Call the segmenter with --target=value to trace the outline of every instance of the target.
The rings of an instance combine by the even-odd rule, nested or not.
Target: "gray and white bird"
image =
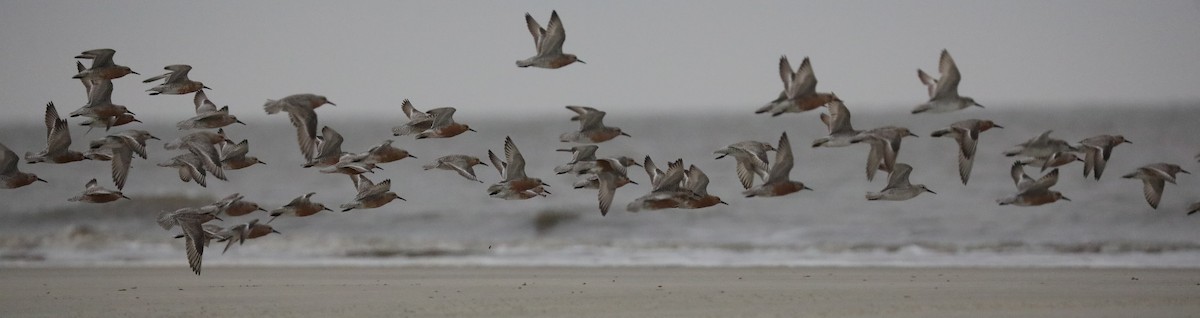
[[[200,91],[203,89],[211,89],[203,84],[202,82],[190,80],[188,74],[192,68],[191,66],[182,64],[176,64],[163,67],[170,72],[149,78],[143,81],[143,83],[150,83],[159,80],[165,79],[163,83],[146,90],[151,95],[167,94],[172,95],[182,95]]]
[[[783,82],[784,88],[778,98],[756,110],[755,114],[770,112],[772,116],[778,116],[784,113],[792,112],[796,113],[803,112],[818,108],[838,99],[834,93],[820,93],[816,92],[817,79],[815,78],[809,58],[805,57],[797,71],[793,72],[786,56],[781,56],[779,64],[779,74]]]
[[[851,114],[843,101],[835,100],[828,104],[828,114],[821,113],[820,117],[821,121],[827,126],[829,133],[826,137],[815,139],[812,144],[812,147],[842,147],[849,146],[853,138],[859,135],[862,131],[854,129],[851,123]]]
[[[928,87],[929,99],[926,103],[917,106],[912,110],[912,114],[925,113],[942,113],[960,110],[971,106],[984,107],[973,99],[969,97],[960,96],[958,92],[958,86],[961,79],[961,75],[955,63],[946,49],[941,52],[939,63],[939,71],[941,78],[935,79],[918,68],[918,74],[919,80]]]
[[[326,104],[337,106],[324,96],[312,94],[295,94],[276,100],[267,100],[263,107],[267,114],[275,114],[282,111],[288,113],[290,121],[297,130],[297,138],[300,150],[306,162],[312,159],[316,145],[316,134],[318,127],[318,119],[315,109]]]
[[[1176,175],[1181,172],[1187,174],[1191,173],[1185,170],[1178,165],[1166,163],[1155,163],[1143,166],[1131,173],[1125,175],[1121,178],[1142,180],[1144,185],[1143,192],[1146,200],[1153,209],[1157,209],[1162,197],[1166,183],[1176,184]]]
[[[424,170],[429,170],[434,169],[455,171],[461,176],[469,180],[484,183],[477,178],[472,166],[479,165],[488,166],[477,157],[467,155],[455,154],[457,155],[449,155],[438,158],[434,163],[422,166]]]
[[[886,126],[863,132],[851,139],[851,144],[866,142],[871,146],[870,151],[868,155],[866,167],[866,173],[868,181],[873,181],[874,173],[879,170],[891,171],[894,167],[904,137],[919,137],[906,128],[891,126]]]
[[[89,59],[93,60],[92,65],[88,68],[76,74],[72,78],[87,80],[89,81],[117,79],[129,74],[141,75],[128,67],[114,64],[113,57],[116,51],[112,49],[96,49],[82,52],[74,58],[79,59]]]
[[[90,142],[90,149],[94,152],[106,150],[110,151],[112,166],[112,178],[119,191],[122,190],[126,182],[131,165],[133,154],[136,153],[144,159],[147,159],[146,148],[146,141],[150,139],[160,140],[145,130],[127,130],[119,133],[107,136],[102,139],[94,140]]]
[[[804,190],[813,190],[800,181],[794,181],[790,179],[790,173],[795,164],[790,142],[785,131],[781,136],[776,151],[775,163],[770,167],[767,179],[764,183],[757,187],[746,190],[742,194],[747,197],[773,197],[786,195]]]
[[[177,128],[181,130],[192,129],[214,129],[224,127],[236,123],[246,125],[235,116],[229,114],[229,106],[217,108],[215,104],[207,98],[206,94],[202,91],[197,91],[194,98],[195,110],[196,115],[186,120],[177,123]]]
[[[221,220],[216,216],[217,208],[207,206],[199,208],[183,208],[170,212],[163,212],[157,218],[157,223],[166,230],[170,230],[173,226],[178,226],[182,229],[185,240],[187,259],[192,270],[196,275],[200,275],[204,248],[211,236],[204,229],[203,224],[214,219]]]
[[[1010,157],[1017,156],[1036,157],[1047,158],[1057,152],[1075,152],[1079,150],[1065,141],[1060,139],[1053,138],[1049,136],[1053,131],[1047,130],[1041,134],[1009,149],[1003,152],[1004,155]]]
[[[591,107],[581,106],[566,106],[566,108],[576,113],[572,120],[578,120],[581,128],[577,131],[560,134],[560,142],[593,143],[599,143],[610,140],[619,136],[630,136],[629,134],[622,132],[621,128],[605,126],[603,122],[606,112]]]
[[[756,141],[742,141],[730,145],[722,149],[715,151],[714,154],[718,154],[717,160],[721,159],[727,156],[732,156],[736,161],[736,173],[744,189],[750,189],[753,185],[754,176],[757,175],[764,180],[766,179],[769,166],[769,160],[766,152],[776,150],[773,146],[768,143]]]
[[[923,184],[911,184],[909,179],[912,169],[910,165],[902,163],[896,163],[890,172],[887,186],[877,193],[866,193],[867,200],[871,200],[902,201],[911,199],[925,192],[936,194],[937,193],[929,189]]]
[[[1123,143],[1133,143],[1120,135],[1101,135],[1081,140],[1079,148],[1084,154],[1084,174],[1085,178],[1091,173],[1097,181],[1100,179],[1107,162],[1110,158],[1114,147]]]

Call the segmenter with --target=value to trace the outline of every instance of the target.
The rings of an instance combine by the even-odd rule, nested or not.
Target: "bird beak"
[[[925,191],[933,194],[937,194],[937,193],[931,190],[927,189],[925,189]]]
[[[403,201],[407,201],[407,200],[397,195],[396,194],[396,198],[401,200]]]
[[[128,200],[133,200],[127,196],[126,197],[123,193],[121,196],[121,197]]]
[[[625,136],[629,137],[633,137],[632,136],[624,132],[622,132],[619,134]]]
[[[1068,201],[1072,201],[1072,200],[1064,196],[1060,198],[1063,200]]]
[[[156,140],[161,140],[161,139],[155,136],[152,135],[148,137],[151,139]]]
[[[219,217],[218,217],[214,215],[213,217],[215,220],[224,221],[224,220]]]
[[[643,167],[643,165],[636,162],[631,163],[635,166]]]
[[[213,90],[209,87],[207,86],[202,86],[203,89]]]
[[[541,185],[546,187],[550,187],[550,185],[545,183],[546,182],[542,182]],[[1184,171],[1185,173],[1187,172],[1185,171]]]
[[[469,128],[466,130],[473,132],[477,132],[477,131],[471,128]]]
[[[1191,173],[1185,170],[1182,170],[1181,168],[1180,172],[1187,174],[1191,174]]]
[[[1122,142],[1126,143],[1130,143],[1131,144],[1133,143],[1129,140],[1125,140]]]
[[[267,165],[267,163],[260,161],[258,161],[258,163],[263,165]]]
[[[125,112],[131,115],[136,115],[136,114],[130,111],[126,110]]]
[[[811,188],[806,186],[802,186],[802,190],[805,190],[816,191]]]
[[[726,154],[723,154],[719,156],[714,159],[714,160],[718,160],[723,158],[727,156]]]
[[[489,166],[488,164],[481,162],[480,162],[477,164],[485,166]]]
[[[722,201],[717,202],[720,204],[729,205],[728,203],[722,200]]]
[[[556,151],[561,152],[573,152],[573,150],[571,149],[556,149]]]
[[[324,211],[328,211],[332,212],[335,210],[330,209],[326,207],[325,207],[321,210]]]
[[[588,64],[585,61],[578,59],[577,58],[576,62],[582,63],[584,64]]]
[[[245,123],[239,120],[236,120],[235,118],[235,122],[239,124],[246,125]]]
[[[270,212],[266,210],[261,207],[260,207],[255,210],[257,211],[259,211]]]
[[[272,229],[272,231],[273,233],[282,234],[281,232],[274,229]]]
[[[1004,129],[1004,127],[999,125],[993,124],[992,127],[995,128]]]
[[[143,122],[135,118],[136,119],[132,119],[133,122],[143,123]]]
[[[910,132],[909,132],[908,136],[917,137],[919,138],[919,136]]]
[[[629,183],[637,185],[641,185],[640,184],[632,180],[630,180]]]
[[[140,75],[141,75],[141,74],[135,71],[131,71],[133,70],[129,71],[133,74]]]
[[[326,103],[334,106],[336,106],[338,105],[330,101],[326,101]]]
[[[35,179],[38,181],[42,181],[41,182],[47,183],[49,182],[39,177]]]
[[[981,107],[979,108],[984,108],[984,106],[978,103],[974,103],[974,106]]]

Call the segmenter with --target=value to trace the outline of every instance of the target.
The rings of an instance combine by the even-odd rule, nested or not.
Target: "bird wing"
[[[780,95],[784,98],[780,100],[785,100],[787,97],[787,93],[792,86],[792,81],[795,76],[795,71],[794,73],[791,66],[785,54],[780,58],[779,67],[779,74],[784,86],[784,92]]]
[[[808,57],[805,58],[791,81],[792,86],[788,88],[788,93],[789,97],[803,96],[815,93],[817,82],[810,62]]]
[[[937,87],[938,81],[931,76],[919,69],[918,70],[918,78],[923,84],[927,86],[928,94],[931,99],[936,96]]]
[[[194,98],[195,114],[200,115],[218,111],[217,106],[210,100],[207,97],[203,90],[199,90],[194,94]]]
[[[699,195],[707,195],[707,187],[709,183],[709,179],[706,174],[697,167],[693,165],[688,169],[684,188],[693,192]]]
[[[565,31],[562,23],[556,11],[552,11],[552,15],[548,24],[543,38],[541,44],[538,48],[539,55],[546,54],[555,55],[563,53],[561,48],[565,40]]]
[[[891,173],[889,175],[888,184],[884,190],[896,188],[902,188],[911,186],[909,178],[913,167],[903,163],[897,163],[893,168]]]
[[[776,151],[775,163],[769,171],[766,183],[770,183],[787,182],[791,171],[794,165],[794,159],[790,142],[785,131],[781,136]]]
[[[542,53],[542,49],[543,37],[545,36],[546,30],[542,28],[534,18],[528,13],[526,13],[525,18],[528,30],[532,36],[535,43],[535,48],[538,53]]]
[[[288,112],[291,122],[297,129],[297,136],[300,150],[306,160],[311,160],[314,155],[316,133],[318,122],[317,115],[313,109],[306,107],[291,107]]]
[[[342,154],[342,144],[345,138],[329,126],[322,127],[322,138],[314,158],[323,158],[331,156],[336,156]]]
[[[526,178],[525,169],[525,160],[517,147],[510,137],[506,137],[504,149],[505,151],[506,165],[504,175],[506,179],[504,180],[514,180]]]
[[[452,107],[443,107],[432,109],[426,112],[431,118],[432,123],[430,128],[436,129],[448,126],[453,123],[454,123],[453,116],[456,111],[456,109]]]
[[[1148,203],[1156,210],[1158,205],[1159,205],[1165,184],[1163,179],[1145,180],[1143,180],[1144,186],[1144,196]]]
[[[850,132],[854,130],[850,122],[850,112],[843,102],[834,99],[829,105],[829,119],[827,120],[822,119],[827,122],[831,134],[839,132]]]
[[[939,66],[939,72],[941,73],[941,77],[938,81],[938,89],[933,99],[958,96],[957,89],[961,76],[957,67],[947,50],[943,50],[940,57]]]
[[[112,177],[115,185],[117,186],[118,190],[123,190],[129,171],[132,159],[133,151],[127,146],[112,147]]]

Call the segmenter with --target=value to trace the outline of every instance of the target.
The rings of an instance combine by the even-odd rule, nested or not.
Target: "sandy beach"
[[[191,275],[185,267],[155,268],[78,268],[34,269],[6,268],[0,271],[0,317],[192,317],[205,316],[238,317],[324,317],[337,316],[446,317],[480,316],[495,317],[852,317],[886,316],[891,317],[979,316],[998,317],[1184,317],[1200,315],[1200,269],[1022,269],[914,268],[561,268],[501,267],[295,268],[215,267],[206,268],[203,276]]]

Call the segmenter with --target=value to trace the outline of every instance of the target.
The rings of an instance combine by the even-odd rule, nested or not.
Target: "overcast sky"
[[[918,67],[935,72],[939,50],[949,48],[963,75],[959,92],[993,108],[1115,102],[1146,104],[1200,100],[1200,4],[1194,1],[804,1],[476,1],[374,2],[294,1],[5,1],[0,4],[0,108],[4,118],[40,122],[42,104],[54,100],[64,114],[87,102],[82,86],[74,79],[74,54],[93,48],[115,48],[115,61],[141,73],[116,80],[114,99],[146,119],[184,119],[191,113],[191,96],[145,96],[143,79],[162,73],[163,65],[192,64],[191,77],[213,88],[208,97],[246,119],[262,119],[265,99],[306,92],[326,95],[340,107],[321,116],[359,116],[371,111],[398,118],[400,99],[409,98],[420,108],[454,106],[478,116],[563,115],[562,105],[589,105],[615,112],[664,112],[689,109],[747,113],[776,96],[782,87],[776,71],[778,56],[787,54],[796,66],[804,56],[811,56],[820,91],[834,91],[853,108],[911,107],[927,98],[914,72]],[[516,68],[514,61],[534,55],[533,44],[522,17],[527,11],[545,25],[552,9],[558,9],[568,36],[563,49],[588,62],[554,70]]]

